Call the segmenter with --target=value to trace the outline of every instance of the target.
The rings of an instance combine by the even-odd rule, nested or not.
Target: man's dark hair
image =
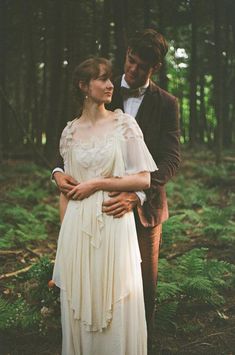
[[[133,37],[129,42],[129,47],[132,53],[137,55],[143,60],[149,62],[153,66],[162,63],[166,54],[168,50],[168,45],[163,35],[153,29],[146,29],[135,33]]]

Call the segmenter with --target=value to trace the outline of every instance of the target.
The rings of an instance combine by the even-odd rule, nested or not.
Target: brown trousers
[[[146,318],[148,334],[148,343],[151,343],[153,332],[155,312],[156,284],[157,284],[158,260],[159,252],[162,233],[162,226],[161,224],[154,227],[143,227],[139,220],[138,216],[135,216],[138,239],[139,245],[142,261],[141,265],[143,282],[144,297]]]

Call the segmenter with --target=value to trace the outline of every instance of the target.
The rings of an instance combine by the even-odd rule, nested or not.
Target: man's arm
[[[146,194],[146,200],[144,204],[144,208],[150,215],[158,212],[154,201],[159,199],[160,191],[170,178],[174,176],[180,164],[180,148],[179,139],[180,135],[179,124],[179,111],[177,99],[167,95],[165,99],[165,106],[162,115],[160,138],[158,143],[153,142],[153,144],[157,144],[156,157],[154,157],[158,167],[157,171],[151,173],[151,184],[150,188],[144,191]],[[139,200],[136,194],[132,192],[128,193],[126,192],[114,196],[109,200],[104,202],[103,207],[103,211],[108,214],[112,215],[115,217],[120,217],[131,210],[139,204]]]
[[[64,163],[63,158],[59,155],[58,154],[56,166],[53,170],[52,173],[52,178],[56,183],[57,186],[62,193],[66,194],[74,188],[78,183],[73,177],[65,173],[64,172]]]
[[[179,110],[178,103],[177,99],[168,100],[167,104],[163,113],[165,119],[162,122],[162,127],[160,135],[159,140],[156,159],[158,170],[151,173],[151,184],[150,189],[146,190],[145,191],[147,197],[146,202],[147,204],[153,199],[155,195],[161,187],[165,185],[176,173],[176,172],[179,167],[181,159],[180,156],[180,143],[179,114]]]

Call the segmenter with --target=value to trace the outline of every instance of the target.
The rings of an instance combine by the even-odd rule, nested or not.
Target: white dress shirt
[[[123,103],[124,112],[131,115],[131,116],[136,117],[139,107],[142,102],[146,90],[149,85],[149,80],[148,80],[145,85],[141,87],[143,93],[141,96],[137,97],[131,97],[124,100]],[[121,87],[123,87],[130,88],[125,79],[125,75],[123,75],[122,78],[121,83]]]
[[[137,97],[130,97],[124,100],[123,103],[124,112],[134,117],[136,117],[137,113],[144,96],[146,90],[149,85],[149,80],[148,80],[145,85],[141,87],[143,93],[141,96]],[[144,192],[145,191],[137,191],[136,193],[140,200],[141,206],[147,200],[146,195]],[[130,88],[125,79],[125,74],[123,74],[121,82],[121,87],[123,87]]]

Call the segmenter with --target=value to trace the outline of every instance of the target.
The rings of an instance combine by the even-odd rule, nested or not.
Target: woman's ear
[[[79,81],[78,84],[81,91],[85,94],[86,94],[88,90],[88,86],[85,81]]]

